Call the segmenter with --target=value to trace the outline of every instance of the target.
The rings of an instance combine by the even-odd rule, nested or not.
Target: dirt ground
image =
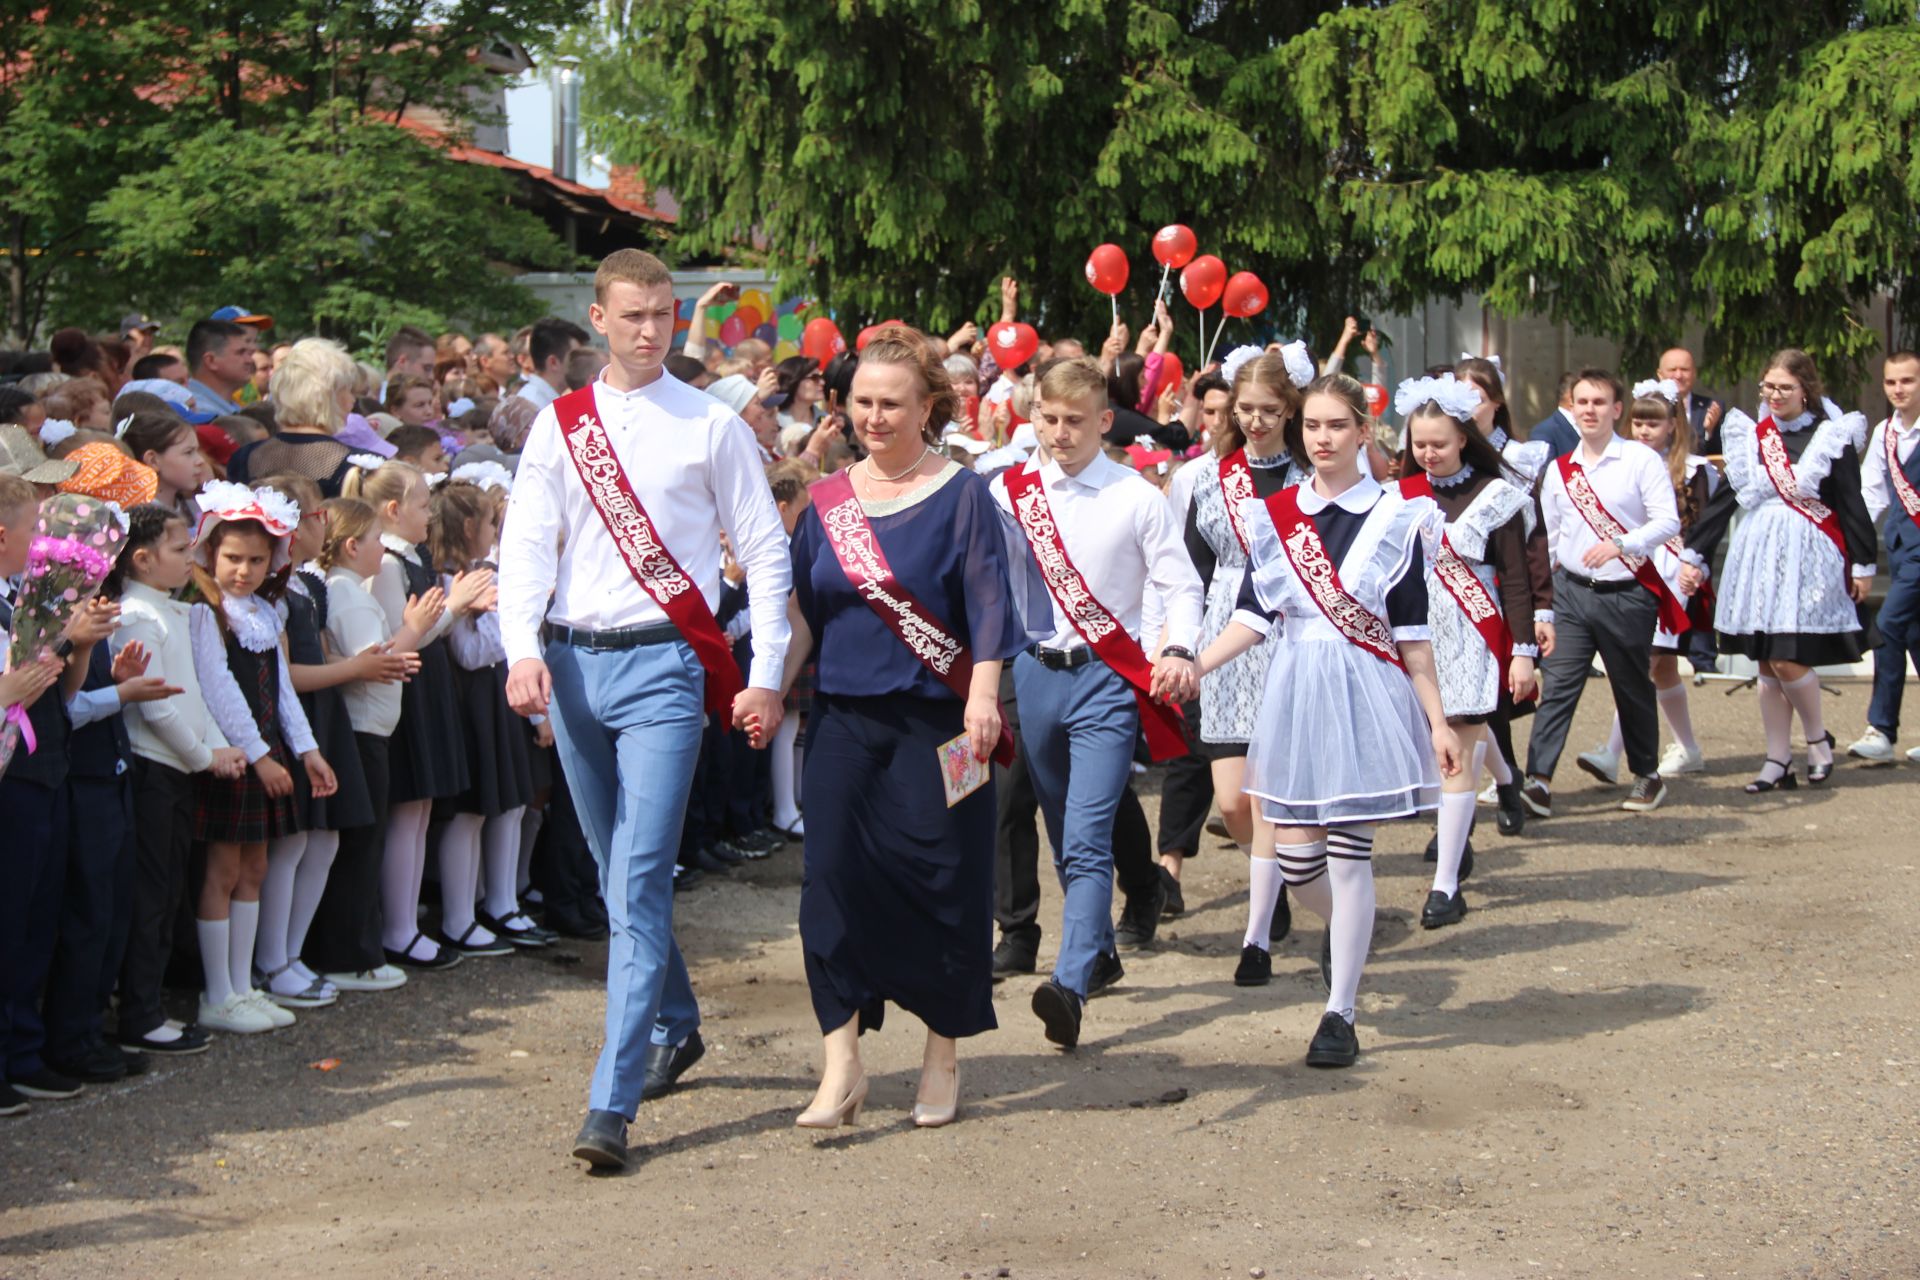
[[[1693,695],[1711,772],[1678,782],[1665,810],[1639,818],[1569,767],[1555,817],[1505,841],[1484,810],[1466,923],[1422,932],[1424,824],[1383,830],[1375,955],[1361,990],[1359,1066],[1319,1073],[1301,1062],[1321,1006],[1318,923],[1305,921],[1278,950],[1272,986],[1242,991],[1230,983],[1244,922],[1244,865],[1215,842],[1188,868],[1188,915],[1165,925],[1156,951],[1126,956],[1126,980],[1092,1005],[1078,1053],[1053,1051],[1026,1006],[1032,978],[999,989],[1000,1029],[963,1046],[963,1119],[945,1130],[917,1132],[908,1122],[922,1032],[902,1015],[866,1043],[873,1095],[859,1129],[812,1137],[791,1126],[811,1092],[818,1050],[796,938],[798,847],[680,898],[680,931],[704,1005],[709,1054],[675,1095],[644,1107],[631,1135],[644,1158],[626,1177],[587,1177],[567,1154],[600,1035],[604,944],[463,965],[390,994],[349,997],[282,1033],[238,1041],[0,1124],[0,1276],[606,1276],[790,1277],[1851,1277],[1920,1275],[1920,1003],[1915,994],[1920,767],[1843,767],[1828,788],[1750,799],[1739,788],[1760,758],[1753,694],[1708,686]],[[1861,726],[1867,687],[1849,680],[1826,705],[1842,744]],[[1594,740],[1608,706],[1594,683],[1573,741]]]

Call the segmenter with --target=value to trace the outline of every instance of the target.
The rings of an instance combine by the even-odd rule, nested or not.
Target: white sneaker
[[[1847,750],[1848,755],[1864,760],[1880,762],[1893,760],[1893,743],[1878,727],[1869,726],[1857,740],[1850,744]],[[1909,759],[1915,759],[1914,750],[1907,752]]]
[[[1664,776],[1704,772],[1704,754],[1697,749],[1690,750],[1678,742],[1673,742],[1665,749],[1658,767],[1660,774]]]
[[[1579,768],[1608,785],[1619,785],[1621,763],[1620,756],[1603,748],[1579,754],[1575,760]]]
[[[392,990],[405,984],[407,975],[393,966],[384,964],[373,970],[354,972],[332,972],[324,975],[325,980],[342,991],[373,992]]]
[[[1915,747],[1907,749],[1906,758],[1911,762],[1920,763],[1920,747]]]
[[[200,1002],[197,1022],[204,1028],[239,1034],[251,1034],[269,1031],[275,1028],[273,1020],[252,1002],[236,994],[220,1004],[209,1003],[204,994]]]
[[[263,993],[255,988],[237,996],[241,1001],[250,1003],[255,1007],[262,1011],[276,1029],[289,1027],[295,1024],[296,1018],[292,1012],[276,1004]]]
[[[1479,805],[1494,806],[1498,804],[1497,783],[1489,782],[1485,789],[1478,793],[1475,801]]]

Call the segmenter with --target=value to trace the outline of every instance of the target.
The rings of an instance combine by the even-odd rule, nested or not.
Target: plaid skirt
[[[788,715],[805,714],[811,710],[817,679],[817,664],[808,663],[798,672],[784,702],[784,713]]]
[[[304,830],[300,816],[308,789],[303,764],[293,759],[277,734],[269,738],[269,757],[289,770],[296,784],[292,795],[276,798],[270,797],[251,765],[238,779],[221,779],[206,771],[196,775],[194,836],[197,841],[248,844],[260,843]]]

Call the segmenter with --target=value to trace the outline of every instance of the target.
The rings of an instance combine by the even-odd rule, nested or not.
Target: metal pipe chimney
[[[557,177],[571,181],[578,181],[578,145],[580,114],[580,62],[576,58],[566,56],[556,59],[553,90],[553,171]]]

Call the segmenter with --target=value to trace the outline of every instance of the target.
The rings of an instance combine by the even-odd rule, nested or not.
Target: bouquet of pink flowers
[[[75,611],[94,595],[114,565],[124,534],[118,509],[98,499],[74,494],[57,494],[42,503],[23,583],[14,604],[7,665],[10,669],[53,652]],[[4,773],[22,739],[30,753],[36,749],[25,705],[9,708],[0,729],[0,775]]]

